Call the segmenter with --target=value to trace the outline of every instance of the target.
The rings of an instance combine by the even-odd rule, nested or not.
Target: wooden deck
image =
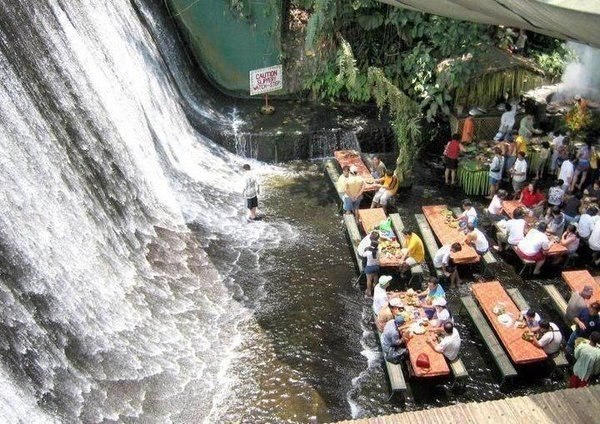
[[[476,402],[458,404],[445,407],[363,419],[340,421],[344,424],[404,424],[425,423],[430,424],[495,423],[516,423],[527,422],[539,424],[564,423],[572,424],[597,422],[600,411],[600,386],[591,386],[580,389],[566,389],[526,396],[502,399],[478,403]]]

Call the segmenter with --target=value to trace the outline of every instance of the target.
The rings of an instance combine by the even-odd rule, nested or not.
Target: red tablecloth
[[[335,158],[341,167],[355,165],[358,169],[358,173],[365,181],[365,191],[374,191],[378,190],[378,186],[374,185],[374,179],[366,165],[365,165],[358,152],[351,150],[339,150],[334,152]]]
[[[472,293],[478,301],[481,308],[493,327],[504,347],[515,364],[525,364],[544,360],[548,357],[543,350],[535,346],[530,342],[522,339],[522,335],[525,329],[520,329],[514,326],[507,327],[498,321],[498,316],[493,312],[493,308],[500,302],[504,305],[505,310],[507,314],[512,314],[513,320],[519,317],[520,311],[498,281],[472,284]]]
[[[595,302],[595,301],[600,302],[600,285],[592,275],[586,270],[580,270],[576,271],[566,271],[562,272],[562,277],[572,291],[580,292],[586,284],[592,287],[594,293],[592,297],[586,302],[589,304]]]
[[[457,242],[461,244],[462,250],[451,255],[456,264],[475,263],[479,261],[479,257],[475,250],[464,242],[466,237],[464,232],[455,227],[451,227],[446,220],[446,216],[440,212],[448,210],[447,205],[435,205],[431,206],[423,206],[422,209],[429,224],[442,245],[450,244]]]

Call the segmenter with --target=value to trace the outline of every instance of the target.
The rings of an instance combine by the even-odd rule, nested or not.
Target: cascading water
[[[334,150],[348,149],[360,151],[360,146],[356,134],[352,131],[326,131],[317,133],[312,136],[309,146],[309,154],[311,159],[324,158],[333,157]]]
[[[87,421],[142,419],[146,422],[217,420],[221,400],[232,382],[223,378],[231,359],[231,351],[244,340],[239,329],[251,313],[232,298],[240,291],[227,275],[217,273],[203,249],[211,238],[235,236],[241,212],[237,187],[239,160],[197,134],[189,124],[163,59],[130,2],[92,0],[83,2],[6,0],[0,2],[0,196],[0,352],[0,422]],[[254,263],[262,250],[276,245],[282,236],[294,237],[290,226],[262,224],[247,228],[244,237],[230,247],[239,259]],[[198,229],[203,241],[185,226],[191,221]]]

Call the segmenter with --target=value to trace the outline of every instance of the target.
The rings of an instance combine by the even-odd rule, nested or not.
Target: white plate
[[[506,314],[502,314],[497,317],[499,322],[504,325],[508,325],[512,323],[512,318],[510,315]]]

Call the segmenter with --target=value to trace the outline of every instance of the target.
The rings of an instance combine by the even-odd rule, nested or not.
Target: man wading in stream
[[[249,164],[243,164],[244,175],[243,191],[242,193],[245,199],[245,204],[248,210],[247,220],[253,221],[258,219],[256,213],[258,205],[258,195],[260,191],[260,187],[255,176],[251,173],[251,169]]]

